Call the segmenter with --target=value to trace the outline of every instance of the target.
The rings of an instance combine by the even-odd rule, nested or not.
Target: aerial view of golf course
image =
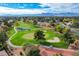
[[[16,21],[14,25],[14,28],[13,28],[9,31],[9,34],[8,34],[10,38],[10,40],[12,44],[16,45],[16,46],[22,46],[26,44],[36,44],[36,45],[39,45],[41,43],[37,40],[37,38],[34,37],[36,35],[36,33],[40,33],[40,34],[37,34],[38,35],[41,36],[41,35],[44,35],[45,38],[44,40],[47,42],[51,43],[52,46],[53,44],[57,44],[55,46],[62,47],[62,48],[66,48],[68,46],[64,47],[64,45],[66,45],[65,42],[60,38],[63,35],[56,32],[54,30],[52,30],[52,28],[50,28],[49,24],[46,23],[44,24],[44,23],[41,23],[42,25],[38,25],[37,24],[35,25],[35,24],[34,25],[32,21],[28,21],[27,19],[26,22],[24,22],[21,20],[20,21]],[[44,26],[44,27],[40,27],[40,26]],[[47,45],[51,45],[47,43]],[[34,21],[34,23],[37,23]],[[48,25],[46,26],[46,25]],[[49,26],[49,27],[48,26]],[[46,44],[46,43],[45,43]],[[63,44],[63,45],[62,45]]]
[[[75,8],[79,6],[79,4],[73,4],[55,3],[44,4],[40,3],[0,3],[0,56],[79,56],[79,12],[76,12],[79,8]]]

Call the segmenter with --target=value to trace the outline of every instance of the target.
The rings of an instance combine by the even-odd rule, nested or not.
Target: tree
[[[65,33],[69,30],[71,30],[69,28],[65,27],[64,27],[62,31],[64,33]]]
[[[19,26],[18,20],[16,20],[15,25],[15,26]]]
[[[33,24],[36,25],[37,25],[38,21],[37,23],[37,20],[33,20]]]
[[[40,56],[40,50],[38,49],[31,50],[33,49],[31,49],[29,53],[26,55],[31,56]]]
[[[23,56],[23,54],[24,53],[20,52],[20,55]]]
[[[55,30],[61,33],[63,33],[62,30],[63,32],[64,26],[61,25],[63,24],[58,24],[55,26]]]
[[[1,32],[0,35],[0,46],[1,44],[0,49],[2,47],[6,52],[8,50],[6,42],[8,38],[5,32]]]
[[[55,22],[56,21],[52,20],[49,22],[51,26],[55,26]]]
[[[4,25],[7,25],[8,27],[8,21],[4,21]]]
[[[4,47],[0,42],[0,51],[4,49]]]
[[[24,45],[23,49],[25,53],[25,55],[30,56],[40,56],[40,54],[39,45],[36,46],[31,44],[26,44],[28,45]]]
[[[73,35],[70,31],[69,29],[64,35],[64,39],[68,45],[72,43],[74,43],[75,39],[74,41]]]
[[[75,22],[70,26],[74,28],[79,28],[79,22]]]
[[[41,40],[45,40],[44,36],[45,36],[43,31],[38,30],[38,32],[37,30],[34,34],[34,39]]]
[[[6,33],[5,32],[1,32],[0,35],[0,43],[4,44],[8,38]]]

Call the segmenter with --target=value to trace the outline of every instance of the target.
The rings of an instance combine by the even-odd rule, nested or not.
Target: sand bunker
[[[25,39],[33,39],[34,37],[34,33],[27,33],[29,34],[26,34],[22,37]]]
[[[53,42],[60,42],[60,39],[57,37],[55,37],[51,40],[47,40],[47,41],[52,43]]]

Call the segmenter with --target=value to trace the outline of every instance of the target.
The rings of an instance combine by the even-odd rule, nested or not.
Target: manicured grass
[[[25,23],[22,21],[18,21],[19,25],[19,26],[16,27],[20,27],[29,28],[33,29],[37,27],[31,23]]]
[[[16,45],[24,45],[25,43],[27,43],[27,42],[29,43],[29,42],[32,43],[30,42],[31,40],[30,39],[25,39],[21,37],[25,34],[33,32],[33,31],[21,31],[17,33],[12,39],[11,42]],[[32,40],[32,41],[34,41]]]
[[[54,38],[52,37],[60,37],[61,35],[57,33],[52,30],[48,29],[50,30],[46,30],[45,35],[46,33],[46,39],[49,39],[47,40],[52,39]]]
[[[68,45],[63,41],[57,43],[53,43],[51,44],[55,47],[62,48],[68,48]]]
[[[31,31],[25,30],[27,31],[20,31],[12,38],[11,42],[16,45],[22,45],[28,42],[28,43],[32,43],[31,42],[35,44],[36,42],[37,44],[36,40],[32,39],[27,39],[23,38],[23,35],[31,33],[33,33],[37,30],[29,30]],[[49,30],[47,30],[46,34],[45,32],[46,36],[46,39],[53,39],[54,36],[57,36],[52,34],[56,34],[54,33]],[[17,44],[17,42],[18,42],[18,43]]]
[[[42,41],[40,44],[44,45],[49,46],[60,48],[66,48],[64,49],[68,48],[68,46],[65,42],[61,40],[61,42],[59,42],[53,43],[55,42],[51,43],[46,41]]]
[[[20,26],[16,26],[17,29],[18,27],[22,28],[20,27],[25,28],[31,28],[31,30],[28,30],[18,31],[15,36],[12,37],[11,42],[13,44],[18,46],[22,46],[26,44],[41,44],[39,42],[34,39],[35,38],[29,39],[28,38],[26,39],[22,37],[27,34],[36,32],[37,30],[41,30],[45,32],[43,33],[47,36],[45,36],[46,40],[52,40],[54,36],[55,37],[60,37],[62,35],[60,34],[59,34],[52,30],[48,29],[43,29],[36,26],[31,23],[28,23],[28,24],[21,21],[18,21],[19,25]],[[43,44],[51,45],[55,47],[63,48],[67,48],[67,46],[64,41],[60,41],[62,42],[54,43],[45,43]],[[11,36],[14,32],[13,28],[10,32],[9,36]]]

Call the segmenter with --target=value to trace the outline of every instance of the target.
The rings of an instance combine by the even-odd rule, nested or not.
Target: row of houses
[[[40,51],[40,54],[43,56],[57,56],[55,55],[64,56],[75,56],[73,55],[77,52],[75,50],[69,49],[58,48],[45,46],[41,46],[39,47]]]

